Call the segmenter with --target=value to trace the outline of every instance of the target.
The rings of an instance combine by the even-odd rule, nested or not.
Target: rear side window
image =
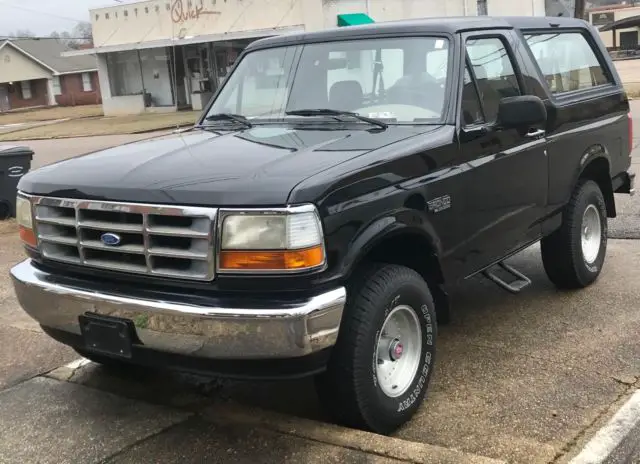
[[[611,84],[611,80],[597,58],[596,54],[587,40],[580,32],[562,32],[547,34],[525,34],[525,38],[547,82],[548,87],[553,94],[583,90],[604,85]]]

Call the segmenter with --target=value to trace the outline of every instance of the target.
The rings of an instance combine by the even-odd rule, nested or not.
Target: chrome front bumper
[[[222,307],[190,305],[176,301],[142,299],[119,293],[116,287],[110,293],[59,283],[54,276],[33,266],[31,260],[26,260],[12,268],[11,273],[17,298],[25,311],[43,326],[77,335],[81,334],[78,317],[87,312],[130,319],[134,323],[137,335],[143,346],[158,351],[212,359],[280,359],[304,356],[332,346],[336,341],[346,297],[346,290],[341,287],[296,303],[255,307]]]

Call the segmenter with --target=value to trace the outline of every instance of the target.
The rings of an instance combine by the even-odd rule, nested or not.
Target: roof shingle
[[[61,53],[71,50],[56,39],[19,39],[17,40],[7,40],[11,43],[28,54],[32,56],[57,72],[62,74],[97,69],[97,64],[95,56],[90,55],[67,57],[62,57]]]

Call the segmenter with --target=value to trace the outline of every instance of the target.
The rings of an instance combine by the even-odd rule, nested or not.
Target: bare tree
[[[80,22],[72,29],[72,34],[74,38],[83,38],[87,40],[92,40],[92,26],[90,22]]]
[[[92,28],[90,23],[86,22],[80,22],[73,28],[71,32],[67,31],[63,31],[61,32],[55,31],[50,34],[50,37],[55,38],[69,48],[77,48],[82,45],[92,42]]]
[[[10,32],[7,37],[12,38],[25,38],[36,37],[36,34],[31,31],[32,30],[24,29],[19,29],[14,32]]]

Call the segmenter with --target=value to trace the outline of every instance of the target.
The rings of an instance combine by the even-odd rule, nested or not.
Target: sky
[[[23,30],[27,29],[38,35],[48,35],[53,31],[71,31],[78,21],[89,21],[89,8],[117,5],[117,0],[0,0],[0,35],[6,35],[13,32],[17,29]],[[126,0],[122,3],[130,3]]]

